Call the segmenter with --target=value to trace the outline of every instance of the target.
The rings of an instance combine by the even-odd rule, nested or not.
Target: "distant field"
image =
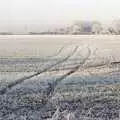
[[[83,35],[79,36],[63,35],[58,36],[60,35],[55,36],[55,35],[41,36],[33,35],[34,36],[24,35],[15,35],[11,36],[0,36],[0,57],[38,57],[50,55],[52,55],[61,47],[70,44],[76,44],[83,47],[84,45],[89,46],[92,48],[97,48],[102,54],[109,53],[116,56],[119,56],[118,52],[120,51],[120,36],[110,35]]]
[[[72,36],[68,35],[64,36],[63,35],[59,36],[45,36],[40,36],[15,35],[11,36],[0,36],[0,120],[29,120],[27,119],[34,120],[120,120],[120,53],[120,36],[110,35],[97,35],[99,36],[92,35],[88,36],[84,35],[80,36]]]

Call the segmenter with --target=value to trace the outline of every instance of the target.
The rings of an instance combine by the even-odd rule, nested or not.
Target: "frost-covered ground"
[[[120,36],[1,36],[0,39],[0,105],[0,120],[119,120],[120,118],[120,58],[120,54],[119,56],[120,48]]]

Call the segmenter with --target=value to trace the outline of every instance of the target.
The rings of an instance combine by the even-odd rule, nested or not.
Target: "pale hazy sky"
[[[45,24],[56,23],[60,23],[77,20],[96,20],[105,21],[118,19],[120,16],[120,0],[0,0],[0,24],[27,24],[25,23],[32,24],[40,23]]]

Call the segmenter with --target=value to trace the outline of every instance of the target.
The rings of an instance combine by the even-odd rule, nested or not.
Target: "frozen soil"
[[[108,72],[102,73],[100,67],[97,71],[97,68],[93,68],[90,70],[85,68],[84,71],[80,69],[76,72],[69,76],[64,79],[55,86],[54,84],[57,79],[59,82],[59,78],[68,72],[70,70],[62,70],[50,71],[43,73],[39,75],[26,80],[20,84],[14,86],[9,89],[3,94],[0,95],[0,119],[3,120],[70,120],[84,120],[119,120],[120,100],[120,74],[118,70],[114,69],[110,69],[111,67],[106,66],[101,69]],[[29,72],[17,76],[18,73],[10,72],[12,73],[6,72],[7,75],[6,78],[8,80],[7,84],[3,79],[1,82],[4,86],[12,82],[14,82],[9,79],[17,79],[22,76],[27,76],[34,73],[29,73]],[[1,89],[3,87],[1,84]]]
[[[34,37],[26,36],[19,36],[15,40],[15,35],[13,41],[9,43],[9,39],[13,39],[12,36],[0,38],[1,47],[0,48],[0,67],[0,120],[119,120],[120,118],[120,65],[118,53],[120,44],[118,35],[116,38],[116,42],[114,42],[113,37],[101,36],[95,37],[91,36],[87,37],[82,36],[80,42],[79,37],[70,36],[63,39],[62,37],[55,38],[57,37],[42,37],[42,40],[39,40],[39,36],[36,37],[34,41],[33,40]],[[72,45],[67,45],[70,38],[72,41]],[[14,48],[9,45],[15,43],[16,47]],[[89,46],[81,46],[88,43],[89,43]],[[18,46],[20,42],[23,46]],[[48,53],[52,51],[53,55]],[[29,54],[30,56],[26,57],[24,56]],[[61,45],[61,49],[57,50]],[[44,49],[48,47],[48,51]],[[109,43],[108,38],[111,38]],[[9,55],[14,56],[9,58]],[[99,41],[104,38],[102,42]],[[64,42],[66,45],[62,46]],[[3,47],[5,43],[7,46]],[[96,46],[98,49],[92,47]],[[48,43],[46,47],[46,42]],[[58,41],[56,42],[56,38]],[[111,50],[114,49],[114,51]],[[16,51],[16,53],[13,52]]]

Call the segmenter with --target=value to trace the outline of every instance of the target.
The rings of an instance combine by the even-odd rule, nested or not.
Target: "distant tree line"
[[[59,28],[57,28],[54,30],[50,30],[42,32],[36,33],[38,32],[31,32],[28,34],[57,34],[55,35],[59,34],[64,35],[64,34],[79,35],[86,35],[84,34],[92,35],[103,34],[107,34],[120,35],[120,20],[115,20],[117,21],[114,21],[110,24],[107,26],[103,25],[101,22],[97,21],[76,21],[71,25]]]
[[[43,35],[50,34],[50,35],[54,34],[52,35],[61,35],[59,34],[63,35],[65,34],[66,36],[66,34],[70,35],[68,34],[73,35],[92,35],[103,34],[107,34],[120,35],[120,20],[116,20],[112,22],[112,23],[107,26],[102,24],[101,22],[97,21],[81,21],[77,20],[79,21],[75,21],[73,24],[61,27],[62,28],[57,28],[53,30],[49,30],[51,29],[45,31],[39,32],[34,32],[30,31],[24,34],[35,35],[40,35],[38,34]],[[1,32],[0,34],[3,35],[12,35],[15,33],[9,32]]]

